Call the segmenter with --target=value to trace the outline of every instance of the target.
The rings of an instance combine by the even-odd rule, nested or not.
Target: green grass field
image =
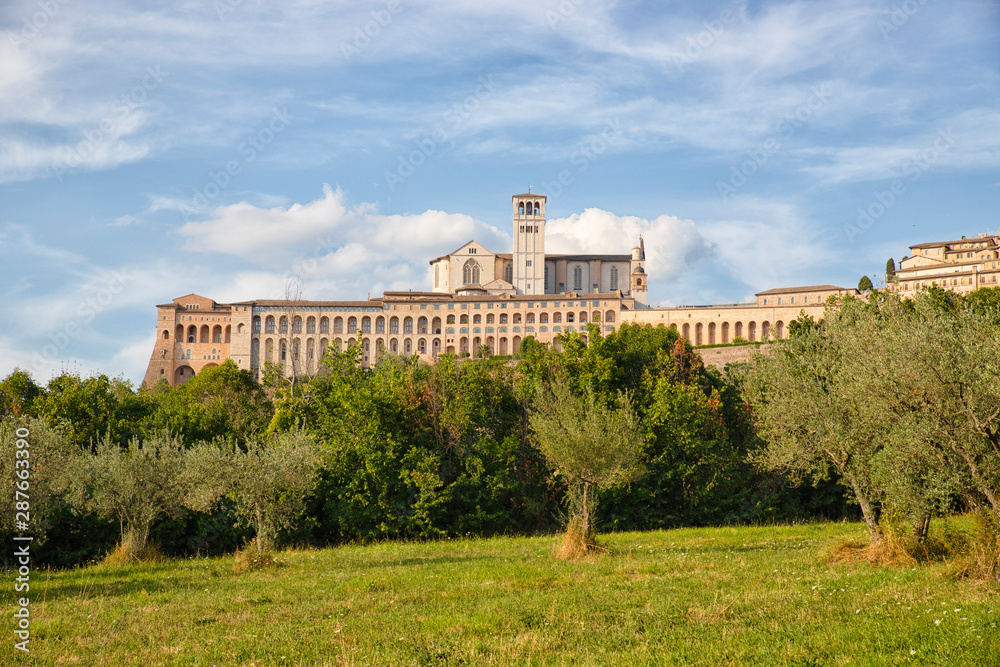
[[[234,575],[232,557],[32,573],[32,653],[15,655],[11,613],[5,614],[4,664],[67,665],[828,665],[1000,665],[1000,600],[994,586],[946,577],[947,563],[903,569],[826,564],[825,551],[842,537],[864,537],[858,524],[814,524],[783,527],[691,529],[603,536],[607,553],[572,563],[553,558],[554,537],[479,539],[286,551],[279,555],[280,568]],[[13,579],[8,573],[5,585],[13,592]]]

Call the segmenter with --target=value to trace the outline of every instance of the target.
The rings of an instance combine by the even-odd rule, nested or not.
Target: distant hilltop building
[[[982,233],[973,238],[950,241],[926,243],[910,246],[912,255],[901,260],[894,273],[887,274],[886,281],[888,289],[908,296],[924,287],[936,286],[963,294],[985,287],[997,287],[1000,273],[1000,236]]]
[[[787,324],[802,312],[820,318],[826,300],[832,295],[857,294],[857,290],[827,285],[776,289],[758,293],[756,303],[658,308],[647,307],[648,278],[644,243],[641,236],[630,254],[545,254],[545,196],[531,193],[513,196],[513,253],[494,253],[474,241],[432,261],[432,292],[388,292],[365,301],[255,300],[224,304],[194,293],[157,306],[157,337],[143,383],[153,385],[163,380],[176,387],[202,370],[229,359],[258,376],[267,362],[278,364],[286,375],[315,373],[326,350],[361,342],[364,365],[371,363],[381,354],[417,355],[430,362],[443,353],[477,354],[484,345],[497,355],[515,354],[526,337],[553,344],[560,333],[578,331],[586,342],[589,323],[608,333],[625,321],[675,327],[695,345],[729,343],[738,338],[751,342],[787,336]]]

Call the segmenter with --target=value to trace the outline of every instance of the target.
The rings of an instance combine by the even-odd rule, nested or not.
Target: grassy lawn
[[[609,552],[584,561],[562,562],[552,558],[554,538],[506,538],[387,544],[283,552],[279,569],[235,575],[232,558],[189,560],[138,566],[100,566],[70,571],[32,573],[32,654],[14,657],[12,614],[4,614],[7,641],[0,664],[190,665],[841,665],[1000,665],[1000,601],[995,588],[945,577],[946,564],[904,569],[825,564],[824,551],[841,537],[864,537],[858,524],[813,524],[784,527],[689,529],[604,536]],[[8,573],[4,586],[13,592],[13,579]]]

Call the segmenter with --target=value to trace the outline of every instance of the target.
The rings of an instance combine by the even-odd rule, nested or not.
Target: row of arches
[[[415,354],[438,356],[445,353],[477,355],[485,344],[493,354],[506,355],[515,354],[519,351],[522,339],[520,335],[482,336],[460,336],[452,342],[440,336],[409,338],[374,339],[363,337],[308,338],[287,340],[267,337],[262,340],[256,338],[252,340],[250,365],[252,369],[262,368],[265,363],[276,363],[283,367],[286,373],[312,373],[316,371],[323,356],[329,346],[342,350],[360,341],[362,346],[363,364],[375,362],[381,354],[387,353],[408,355]],[[582,338],[586,343],[587,337],[585,333]]]
[[[731,325],[728,321],[718,324],[712,321],[706,325],[702,323],[697,323],[693,326],[689,323],[683,324],[679,332],[694,346],[732,343],[735,339],[740,338],[750,342],[765,341],[771,339],[781,339],[785,337],[785,324],[779,320],[772,325],[768,320],[759,323],[752,321],[745,324],[739,320]]]
[[[521,216],[540,216],[540,202],[520,202],[518,205],[518,215]]]
[[[175,342],[180,343],[231,343],[231,325],[222,326],[217,324],[211,327],[206,324],[199,326],[191,324],[185,329],[185,325],[177,324],[175,331]],[[169,329],[163,329],[161,333],[162,340],[170,340],[170,334]]]
[[[597,322],[614,323],[616,319],[615,311],[589,311],[543,312],[537,314],[533,312],[522,313],[450,314],[443,317],[407,317],[363,316],[335,317],[332,321],[326,317],[320,318],[318,332],[322,334],[356,333],[371,334],[440,334],[443,325],[466,324],[505,324],[519,324],[578,323]],[[257,315],[253,320],[253,330],[255,334],[289,334],[289,322],[287,317],[268,316],[263,321]],[[316,318],[310,317],[306,320],[305,333],[317,333]],[[301,318],[296,317],[291,324],[291,333],[298,334],[303,333]]]

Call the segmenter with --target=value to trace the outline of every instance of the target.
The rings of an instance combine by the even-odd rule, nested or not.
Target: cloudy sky
[[[156,305],[193,291],[220,301],[279,297],[290,274],[300,279],[305,299],[358,299],[390,289],[429,289],[427,261],[474,238],[495,251],[510,251],[510,196],[528,190],[548,195],[550,252],[626,252],[643,233],[649,259],[651,304],[735,303],[771,287],[827,283],[851,286],[907,253],[910,244],[997,231],[1000,221],[1000,13],[996,0],[839,0],[835,2],[523,0],[285,0],[195,0],[166,3],[105,0],[4,0],[0,13],[0,377],[20,365],[44,382],[62,368],[141,379],[152,348]]]

